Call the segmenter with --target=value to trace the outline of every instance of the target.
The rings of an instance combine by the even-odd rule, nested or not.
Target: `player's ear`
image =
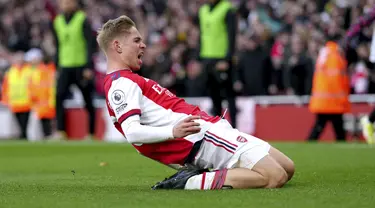
[[[117,51],[115,52],[122,53],[122,49],[119,41],[118,40],[114,40],[113,43],[114,49]]]

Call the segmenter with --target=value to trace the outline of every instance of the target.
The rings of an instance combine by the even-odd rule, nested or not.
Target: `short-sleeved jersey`
[[[186,103],[184,99],[177,97],[168,90],[162,87],[154,81],[138,75],[129,70],[120,70],[106,75],[104,82],[104,89],[106,94],[107,108],[114,124],[117,130],[125,136],[120,124],[132,115],[140,115],[140,124],[156,127],[169,126],[173,126],[185,118],[191,115],[200,115],[202,120],[210,123],[214,123],[221,119],[219,116],[213,117],[202,111],[196,106]],[[192,148],[194,143],[202,139],[198,137],[187,137],[168,140],[163,142],[146,144],[133,144],[140,154],[155,160],[159,161],[164,164],[178,164],[183,165]]]

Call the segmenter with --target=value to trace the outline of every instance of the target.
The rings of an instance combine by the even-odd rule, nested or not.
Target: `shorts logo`
[[[116,90],[112,93],[111,97],[112,101],[115,105],[118,105],[124,102],[125,98],[125,95],[123,91],[120,90]]]
[[[247,139],[246,138],[242,136],[238,136],[237,139],[238,142],[243,143],[247,142]]]
[[[117,110],[115,110],[117,114],[119,114],[126,109],[127,105],[127,103],[121,105],[117,108],[115,109]]]

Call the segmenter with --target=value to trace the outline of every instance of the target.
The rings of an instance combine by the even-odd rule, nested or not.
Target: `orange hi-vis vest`
[[[31,93],[32,89],[30,85],[31,85],[31,80],[32,70],[28,67],[17,65],[13,65],[6,73],[4,79],[2,90],[2,102],[9,107],[12,112],[16,113],[27,112],[31,110],[32,104],[32,98]]]
[[[37,66],[30,66],[33,70],[31,85],[33,90],[32,93],[34,103],[33,107],[35,111],[38,118],[41,119],[52,119],[55,117],[56,113],[55,107],[56,103],[56,82],[55,76],[56,70],[54,64],[41,64]]]
[[[309,106],[310,111],[314,113],[339,114],[349,112],[351,108],[349,98],[350,93],[350,89],[349,78],[347,72],[347,62],[341,53],[339,47],[336,43],[329,41],[324,48],[320,50],[317,61],[313,79],[312,94],[310,101]]]

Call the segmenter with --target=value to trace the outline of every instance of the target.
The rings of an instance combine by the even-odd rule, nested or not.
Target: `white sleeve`
[[[110,106],[113,110],[115,114],[116,118],[118,122],[121,126],[126,138],[129,143],[155,143],[164,141],[169,139],[173,139],[173,126],[153,127],[140,124],[141,109],[142,91],[138,84],[129,79],[121,77],[111,83],[112,85],[107,95]]]
[[[136,143],[156,143],[165,141],[174,138],[173,135],[173,126],[168,126],[156,127],[144,125],[141,125],[139,121],[139,115],[135,115],[135,116],[130,117],[124,121],[121,125],[122,128],[128,142],[133,144]]]

